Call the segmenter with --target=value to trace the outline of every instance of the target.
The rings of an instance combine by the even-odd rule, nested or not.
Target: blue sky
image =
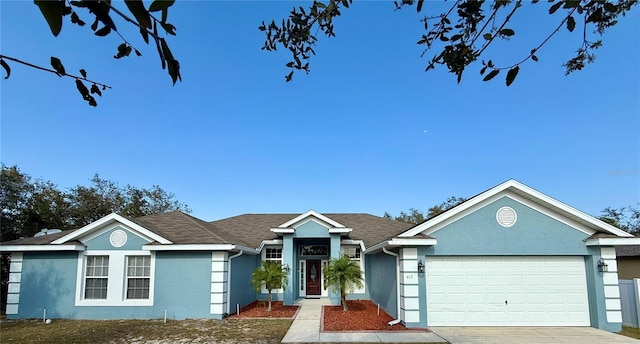
[[[121,41],[115,34],[96,38],[88,28],[75,27],[66,18],[61,35],[54,39],[37,7],[30,1],[1,1],[0,6],[0,53],[47,66],[51,55],[59,57],[69,72],[85,68],[90,78],[112,85],[94,108],[87,106],[75,89],[73,81],[13,64],[11,78],[0,82],[1,161],[35,177],[50,180],[62,188],[88,183],[92,175],[139,187],[160,186],[190,206],[195,216],[210,220],[246,213],[301,212],[312,209],[322,212],[364,212],[381,215],[386,211],[395,214],[412,207],[425,210],[451,196],[469,197],[512,178],[592,215],[604,208],[636,205],[640,200],[640,19],[638,7],[607,34],[595,64],[566,77],[562,65],[580,44],[580,33],[562,32],[538,54],[540,61],[523,65],[513,86],[505,87],[503,77],[482,83],[477,66],[468,69],[460,84],[442,68],[424,73],[431,52],[421,59],[422,49],[415,44],[423,31],[414,7],[395,12],[392,2],[357,2],[335,22],[336,38],[320,38],[309,76],[298,72],[291,83],[284,83],[288,54],[261,52],[264,36],[257,28],[261,21],[286,17],[294,2],[178,1],[171,9],[168,20],[177,27],[177,35],[168,42],[181,64],[183,81],[174,86],[161,66],[154,46],[146,46],[135,31],[127,31],[125,23],[115,22],[143,55],[115,61],[112,57]],[[496,63],[504,66],[522,57],[553,28],[555,18],[546,14],[548,3],[528,4],[517,13],[512,27],[517,35],[509,42],[500,42],[489,52]],[[443,9],[443,2],[427,2],[424,9]],[[89,14],[79,13],[90,24]]]

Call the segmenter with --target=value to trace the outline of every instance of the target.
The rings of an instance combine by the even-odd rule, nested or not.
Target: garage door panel
[[[582,257],[426,257],[427,315],[429,326],[590,326],[584,262]]]

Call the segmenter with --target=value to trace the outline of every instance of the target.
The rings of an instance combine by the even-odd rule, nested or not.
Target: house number
[[[414,284],[418,282],[418,277],[416,273],[405,273],[404,275],[404,279],[405,283],[412,283]]]

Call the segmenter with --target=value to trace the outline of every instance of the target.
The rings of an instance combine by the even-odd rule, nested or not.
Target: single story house
[[[618,269],[618,275],[619,279],[626,280],[631,280],[635,278],[640,278],[640,246],[616,246],[616,253]]]
[[[622,329],[615,245],[640,245],[640,239],[575,209],[514,180],[508,180],[425,222],[415,225],[398,222],[368,214],[307,212],[300,214],[248,214],[207,222],[177,211],[129,219],[113,213],[80,229],[1,243],[0,252],[11,254],[11,261],[6,312],[9,319],[42,317],[84,319],[161,318],[221,318],[254,301],[266,298],[266,291],[255,292],[249,284],[250,273],[263,261],[273,260],[289,267],[288,286],[275,295],[288,306],[301,298],[330,298],[333,304],[340,304],[338,291],[324,288],[322,269],[329,259],[346,255],[360,264],[365,280],[364,288],[351,292],[350,298],[371,300],[409,327],[450,326],[590,326],[610,331]]]

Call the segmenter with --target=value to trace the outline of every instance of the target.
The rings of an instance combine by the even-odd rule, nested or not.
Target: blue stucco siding
[[[294,237],[299,238],[325,238],[330,236],[327,227],[324,226],[312,220],[311,220],[295,228]]]
[[[168,316],[173,319],[196,318],[206,318],[213,317],[210,313],[211,283],[211,265],[212,257],[211,252],[157,252],[156,257],[155,302],[154,307],[163,312],[166,307]]]
[[[130,231],[125,228],[120,226],[117,226],[85,242],[83,242],[87,248],[87,250],[140,250],[143,245],[148,244],[148,241]],[[121,247],[115,247],[111,244],[110,239],[111,234],[116,230],[120,230],[124,230],[127,235],[127,240],[125,244]]]
[[[503,197],[487,205],[432,233],[431,236],[438,239],[437,245],[429,247],[424,253],[428,255],[585,255],[589,254],[583,241],[588,235],[553,218],[518,202],[508,197]],[[517,221],[513,226],[506,228],[498,224],[496,220],[496,211],[503,206],[509,206],[517,212]]]
[[[229,313],[235,313],[237,304],[241,308],[255,301],[257,295],[250,283],[251,274],[260,265],[260,257],[255,255],[241,255],[231,260],[231,274],[229,283],[230,301],[230,309]]]
[[[78,252],[57,252],[53,253],[25,252],[23,257],[18,314],[6,316],[10,318],[42,318],[46,307],[47,318],[76,318],[76,312],[74,305]]]
[[[390,315],[394,318],[398,318],[397,311],[397,282],[396,257],[381,252],[377,254],[367,255],[365,269],[367,286],[370,292],[371,300],[385,310]]]

